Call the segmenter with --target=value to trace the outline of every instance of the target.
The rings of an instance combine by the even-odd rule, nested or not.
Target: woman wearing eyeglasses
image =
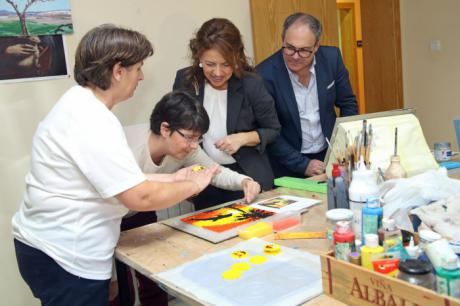
[[[150,118],[150,124],[140,124],[124,127],[127,142],[140,168],[149,179],[166,182],[181,180],[191,172],[202,170],[196,166],[201,166],[205,169],[212,168],[216,163],[201,149],[202,135],[208,131],[209,125],[209,118],[203,106],[196,98],[184,91],[174,91],[165,95],[155,106]],[[213,186],[231,191],[242,191],[246,202],[252,201],[260,191],[260,185],[249,177],[238,173],[225,167],[219,167],[220,172],[216,174],[211,182]],[[193,208],[189,202],[185,201],[173,207],[153,212],[131,212],[123,218],[121,225],[122,231],[191,212]],[[136,271],[140,305],[168,305],[168,295],[160,289],[154,282]],[[130,305],[134,305],[133,299]]]
[[[177,72],[173,89],[184,88],[197,97],[203,104],[210,117],[210,129],[203,137],[203,149],[211,158],[220,164],[240,173],[245,174],[261,184],[263,190],[271,190],[274,177],[266,152],[267,144],[274,142],[279,134],[280,127],[272,98],[265,88],[262,79],[253,73],[254,69],[248,62],[239,30],[228,19],[215,18],[205,22],[190,41],[189,45],[191,52],[192,65]],[[242,192],[230,192],[210,186],[194,200],[194,205],[198,209],[237,199],[242,197]]]

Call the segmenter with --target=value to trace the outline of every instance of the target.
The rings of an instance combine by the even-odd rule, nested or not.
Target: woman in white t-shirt
[[[203,137],[203,149],[213,160],[233,170],[251,177],[261,185],[263,190],[270,190],[273,185],[274,176],[265,150],[267,145],[275,141],[279,134],[280,127],[273,99],[265,88],[263,81],[259,76],[253,73],[254,69],[248,62],[239,30],[233,23],[226,19],[220,18],[213,18],[203,24],[189,43],[192,61],[192,65],[177,72],[173,89],[183,88],[187,90],[202,102],[210,118],[210,125],[209,130]],[[241,192],[228,191],[210,186],[194,200],[195,208],[200,209],[243,197]]]
[[[132,97],[139,81],[143,79],[142,66],[145,59],[153,54],[151,43],[140,33],[110,25],[103,25],[90,30],[82,39],[76,51],[74,77],[78,84],[65,93],[38,127],[33,139],[30,170],[26,177],[26,188],[23,201],[12,221],[16,255],[20,272],[23,278],[43,305],[107,305],[109,280],[111,276],[113,252],[119,237],[120,218],[129,210],[140,211],[161,209],[175,204],[199,192],[206,187],[217,171],[217,166],[197,173],[187,171],[187,176],[176,182],[164,183],[149,181],[139,168],[127,143],[121,124],[111,111],[114,106]]]

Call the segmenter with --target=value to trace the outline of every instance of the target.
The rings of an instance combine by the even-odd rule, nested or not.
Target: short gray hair
[[[286,32],[290,26],[292,26],[294,23],[299,22],[304,25],[308,26],[315,36],[317,42],[319,41],[322,33],[322,26],[318,19],[311,15],[305,13],[299,12],[297,12],[287,17],[284,22],[283,26],[282,37],[283,42],[285,37]]]

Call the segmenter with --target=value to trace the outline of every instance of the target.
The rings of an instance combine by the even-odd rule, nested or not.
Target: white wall
[[[400,0],[401,16],[402,52],[404,100],[406,107],[415,107],[417,116],[421,123],[428,144],[432,147],[434,142],[445,141],[451,141],[453,149],[457,148],[455,135],[453,130],[452,119],[460,117],[460,41],[459,37],[460,29],[460,0]],[[441,50],[437,52],[430,51],[430,40],[441,40]]]
[[[66,36],[67,48],[69,53],[70,67],[73,67],[74,50],[81,37],[91,28],[102,23],[113,23],[141,31],[153,42],[155,49],[154,56],[146,60],[144,67],[145,79],[138,88],[134,98],[116,107],[115,112],[123,124],[131,124],[147,121],[155,102],[172,87],[176,70],[188,64],[188,42],[195,30],[205,21],[213,17],[224,17],[233,21],[242,33],[248,55],[253,57],[252,37],[249,4],[249,0],[148,0],[126,1],[117,0],[105,1],[83,0],[71,0],[72,12],[75,34]],[[33,297],[20,276],[17,268],[12,241],[10,219],[20,204],[24,187],[24,176],[28,170],[32,136],[38,123],[48,112],[63,92],[74,84],[73,78],[60,80],[6,84],[0,84],[0,145],[0,240],[1,244],[0,261],[4,271],[0,277],[0,305],[15,306],[40,305]]]

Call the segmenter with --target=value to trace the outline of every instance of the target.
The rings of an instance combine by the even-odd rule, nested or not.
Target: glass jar
[[[436,290],[436,278],[432,272],[432,266],[430,263],[417,260],[413,259],[409,259],[403,262],[400,262],[399,266],[399,270],[397,278],[408,282],[412,284],[424,287],[431,290]]]

